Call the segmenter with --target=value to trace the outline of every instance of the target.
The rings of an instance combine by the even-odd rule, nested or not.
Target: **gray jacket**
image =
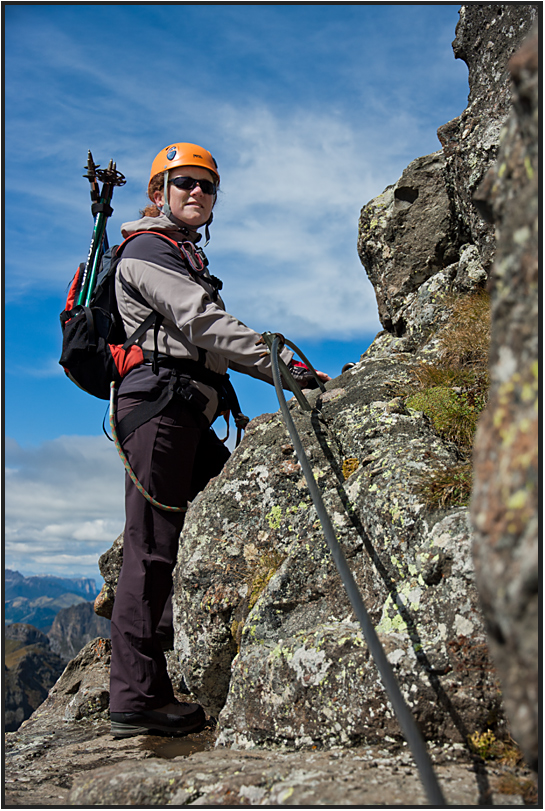
[[[131,335],[149,314],[151,308],[164,317],[158,336],[158,351],[176,358],[198,360],[205,349],[205,367],[223,375],[230,369],[273,383],[270,356],[261,357],[266,347],[256,345],[260,335],[226,312],[224,304],[215,287],[207,269],[193,273],[188,270],[178,248],[151,234],[145,238],[131,240],[124,249],[116,274],[116,298],[127,335]],[[145,217],[137,221],[123,224],[121,229],[124,239],[136,232],[157,231],[181,244],[189,242],[194,234],[184,235],[165,215],[154,218]],[[120,391],[125,394],[150,390],[149,367],[132,371],[123,382]],[[211,421],[217,409],[217,393],[210,387],[198,381],[197,386],[209,400],[204,414]],[[144,350],[154,350],[153,327],[138,341]],[[149,303],[148,307],[132,298],[123,287],[122,280],[136,290]],[[291,360],[293,353],[284,347],[281,355],[286,364]]]

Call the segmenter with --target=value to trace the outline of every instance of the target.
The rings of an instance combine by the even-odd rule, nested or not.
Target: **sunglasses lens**
[[[189,191],[193,190],[198,185],[205,194],[209,194],[211,195],[216,193],[216,186],[213,182],[206,180],[199,180],[189,177],[177,177],[169,181],[178,188]]]
[[[181,189],[190,191],[197,185],[197,181],[190,177],[177,177],[170,181],[170,182],[178,188]]]
[[[213,182],[206,180],[199,180],[199,184],[203,192],[210,195],[215,194],[216,190],[216,186]]]

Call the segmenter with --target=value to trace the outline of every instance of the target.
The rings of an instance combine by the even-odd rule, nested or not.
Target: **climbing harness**
[[[274,383],[282,414],[293,443],[297,457],[302,469],[330,551],[367,643],[402,730],[410,747],[429,801],[432,805],[445,806],[445,801],[424,742],[411,712],[404,699],[395,675],[369,617],[361,595],[336,537],[331,520],[326,509],[284,395],[281,375],[304,411],[315,411],[296,383],[292,381],[289,369],[278,354],[284,343],[293,349],[304,361],[313,374],[322,392],[325,387],[312,366],[296,346],[288,340],[277,334],[267,332],[262,334],[262,340],[269,347]]]
[[[161,412],[174,397],[181,397],[187,405],[200,412],[204,410],[206,403],[206,398],[192,383],[193,378],[216,388],[220,401],[229,406],[237,428],[237,447],[240,442],[242,433],[249,421],[248,417],[241,412],[237,397],[228,375],[221,375],[205,368],[196,362],[181,360],[177,362],[165,356],[159,356],[159,365],[166,365],[172,371],[167,385],[156,400],[144,402],[132,410],[117,423],[116,416],[116,406],[117,384],[113,380],[110,386],[109,423],[113,441],[128,475],[140,493],[156,508],[169,512],[185,512],[187,507],[176,507],[162,504],[149,494],[138,479],[132,468],[122,447],[122,443],[129,434]],[[218,416],[224,415],[229,428],[227,412],[221,404],[218,408]],[[226,436],[221,442],[225,442],[229,435],[229,429]]]

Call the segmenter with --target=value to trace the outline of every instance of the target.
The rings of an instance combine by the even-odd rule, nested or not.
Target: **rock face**
[[[452,293],[468,293],[480,288],[487,277],[477,246],[460,242],[451,208],[445,177],[445,160],[441,151],[412,162],[397,182],[367,204],[361,212],[357,250],[375,289],[381,322],[386,329],[380,342],[370,352],[382,351],[411,352],[418,357],[430,359],[435,345],[429,337],[448,319],[447,294]]]
[[[538,151],[539,147],[538,44],[537,31],[509,62],[514,88],[514,108],[501,134],[497,164],[486,176],[477,196],[487,200],[487,210],[491,212],[498,237],[497,252],[490,279],[492,302],[491,383],[489,404],[480,422],[474,449],[475,481],[471,512],[476,530],[474,553],[478,582],[487,624],[492,655],[498,667],[513,734],[524,750],[529,763],[537,769],[539,668],[538,638],[539,628],[539,563],[538,506],[540,497],[538,455],[538,349],[539,299],[538,280],[539,222]]]
[[[439,128],[438,135],[442,145],[446,165],[445,180],[452,206],[454,221],[460,243],[470,243],[477,246],[484,265],[489,271],[495,248],[494,228],[483,219],[474,201],[473,196],[489,168],[494,164],[497,156],[500,131],[511,108],[511,86],[507,62],[530,31],[541,4],[462,4],[453,47],[455,57],[463,60],[468,66],[470,91],[467,107],[461,115]]]
[[[424,735],[434,739],[464,740],[473,729],[503,730],[498,686],[488,652],[471,559],[472,538],[467,509],[432,510],[418,496],[418,479],[455,462],[456,448],[439,437],[422,413],[408,412],[400,395],[420,360],[438,360],[437,329],[449,316],[448,296],[484,288],[494,248],[492,228],[483,221],[471,196],[497,153],[500,130],[510,106],[506,62],[532,24],[536,6],[514,7],[493,6],[463,7],[455,45],[456,55],[467,60],[473,82],[468,111],[448,128],[452,143],[441,152],[412,162],[399,181],[365,207],[360,221],[359,252],[376,290],[384,330],[356,367],[328,385],[318,413],[310,419],[295,408],[293,412],[323,495],[362,595]],[[292,747],[350,745],[400,733],[327,551],[296,459],[290,454],[288,437],[278,415],[265,415],[254,422],[220,478],[211,484],[187,515],[175,581],[176,650],[187,685],[212,714],[219,713],[220,743],[242,747],[273,745]]]
[[[39,707],[47,696],[49,688],[54,684],[62,672],[64,665],[60,658],[50,650],[48,637],[39,630],[29,625],[16,623],[6,626],[5,634],[4,657],[4,719],[6,731],[14,731]]]
[[[48,633],[51,649],[67,662],[75,657],[86,644],[97,637],[110,638],[109,620],[95,614],[92,602],[84,602],[62,610],[57,614]]]
[[[445,162],[441,151],[412,162],[395,185],[389,187],[363,209],[361,218],[358,245],[359,254],[375,290],[380,320],[386,331],[400,337],[406,334],[408,327],[406,311],[408,301],[415,298],[419,289],[428,279],[458,260],[459,247],[453,225],[444,174]]]
[[[188,514],[175,577],[175,647],[188,686],[213,716],[219,712],[220,743],[240,747],[279,745],[290,747],[348,745],[400,736],[399,729],[324,541],[320,526],[280,415],[264,415],[254,421],[221,476],[210,485]],[[489,724],[501,731],[502,723],[497,684],[489,662],[471,563],[471,538],[465,509],[429,512],[416,493],[415,480],[432,465],[442,465],[453,452],[443,444],[422,414],[408,414],[395,394],[414,362],[409,358],[366,358],[331,384],[321,400],[321,413],[308,417],[296,407],[292,410],[335,528],[367,606],[423,733],[431,739],[463,741],[472,730]]]

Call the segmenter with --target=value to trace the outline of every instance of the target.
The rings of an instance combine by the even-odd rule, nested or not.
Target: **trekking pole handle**
[[[100,169],[99,165],[95,164],[90,149],[88,153],[87,172],[84,176],[88,178],[91,186],[92,212],[95,218],[92,238],[80,288],[77,304],[89,306],[96,280],[104,243],[107,244],[106,229],[107,218],[113,213],[111,202],[115,186],[123,186],[126,181],[124,176],[117,169],[115,163],[111,159],[106,169]],[[98,183],[99,179],[103,184],[102,191],[100,194]]]
[[[88,179],[91,187],[90,191],[92,203],[98,202],[100,196],[97,175],[97,170],[100,166],[95,164],[90,150],[89,149],[88,154],[87,167],[86,165],[87,172],[82,176]]]

